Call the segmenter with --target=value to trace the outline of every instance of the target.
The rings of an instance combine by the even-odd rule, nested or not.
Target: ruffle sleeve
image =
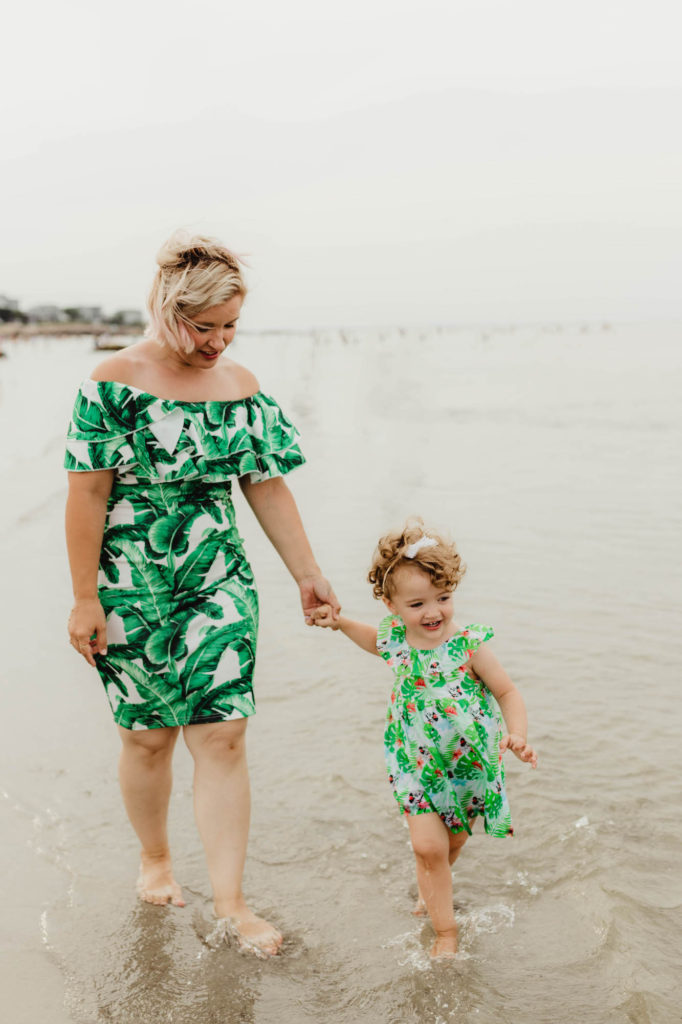
[[[376,644],[377,652],[389,665],[394,666],[397,661],[402,661],[405,653],[409,653],[409,647],[406,640],[406,629],[402,620],[399,616],[392,614],[383,618],[378,627]]]
[[[441,659],[441,666],[443,671],[448,672],[464,664],[484,642],[494,637],[494,631],[491,626],[479,624],[472,624],[463,629],[447,642],[444,655]]]
[[[299,446],[299,433],[272,398],[260,392],[236,401],[183,402],[161,399],[121,383],[85,380],[78,391],[67,435],[64,468],[76,472],[114,469],[121,483],[160,483],[201,479],[217,482],[234,477],[248,476],[251,482],[258,482],[287,473],[306,462]]]

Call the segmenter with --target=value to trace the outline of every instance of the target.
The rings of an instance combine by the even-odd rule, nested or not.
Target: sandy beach
[[[308,464],[290,479],[315,549],[348,614],[376,622],[381,614],[363,577],[379,532],[415,512],[453,532],[469,568],[456,601],[458,620],[493,623],[498,655],[522,688],[541,765],[534,774],[510,760],[508,788],[517,835],[510,841],[474,836],[453,873],[462,951],[453,966],[429,963],[430,927],[410,916],[413,871],[408,839],[384,776],[381,739],[390,675],[378,662],[335,637],[303,627],[293,586],[241,500],[237,514],[261,591],[262,623],[256,684],[258,713],[248,728],[254,805],[246,893],[286,934],[283,956],[265,964],[223,943],[214,947],[208,881],[192,814],[190,758],[179,746],[170,821],[177,871],[189,900],[184,910],[143,907],[134,896],[137,849],[121,805],[116,778],[117,738],[98,678],[70,649],[65,632],[70,596],[63,536],[63,437],[75,388],[100,358],[87,338],[7,342],[0,368],[0,518],[2,649],[0,676],[8,716],[0,756],[2,917],[0,944],[3,1017],[9,1024],[197,1024],[443,1024],[447,1022],[563,1024],[668,1024],[679,1019],[682,881],[679,870],[680,595],[680,327],[666,325],[592,326],[252,334],[236,342],[234,357],[252,367],[301,430]]]

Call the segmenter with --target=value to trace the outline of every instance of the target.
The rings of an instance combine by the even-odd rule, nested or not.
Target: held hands
[[[97,598],[83,600],[77,601],[72,610],[68,622],[68,628],[70,643],[78,653],[82,655],[91,666],[95,667],[94,654],[107,654],[106,620],[102,606]]]
[[[329,609],[333,620],[337,620],[340,612],[340,604],[329,582],[323,576],[309,576],[301,579],[299,583],[301,601],[305,622],[309,625],[313,624],[313,613],[322,608]]]
[[[314,626],[318,626],[337,630],[340,628],[338,618],[334,619],[331,606],[327,604],[314,609],[306,620],[307,624]]]
[[[520,760],[531,765],[532,769],[537,767],[537,755],[533,748],[528,745],[526,740],[521,735],[514,733],[509,733],[504,736],[501,741],[499,747],[501,754],[508,749]]]

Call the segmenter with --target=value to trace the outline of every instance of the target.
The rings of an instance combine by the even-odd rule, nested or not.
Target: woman
[[[241,887],[251,809],[244,742],[247,717],[255,712],[252,688],[258,613],[256,589],[235,523],[229,488],[234,476],[263,529],[298,584],[306,620],[313,609],[329,601],[338,610],[338,602],[315,561],[284,474],[304,462],[293,426],[248,370],[221,355],[233,339],[246,290],[237,257],[213,239],[174,235],[162,249],[149,301],[150,323],[146,339],[104,360],[79,390],[68,435],[66,463],[69,474],[66,531],[75,602],[69,621],[70,642],[102,678],[122,740],[119,776],[126,810],[141,843],[140,897],[149,903],[185,905],[173,875],[166,825],[171,786],[171,755],[181,728],[195,763],[195,814],[206,855],[217,918],[228,919],[241,944],[260,955],[276,955],[283,938],[274,926],[254,914],[245,903]]]

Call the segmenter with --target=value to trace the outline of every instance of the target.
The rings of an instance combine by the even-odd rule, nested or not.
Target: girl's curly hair
[[[394,592],[393,576],[396,569],[403,566],[415,566],[429,575],[434,586],[444,589],[449,588],[455,589],[464,575],[466,568],[453,542],[430,529],[426,529],[421,518],[412,516],[400,531],[387,534],[379,540],[368,575],[368,580],[372,584],[374,597],[378,599],[391,598]],[[407,555],[408,547],[424,537],[428,537],[437,543],[422,547],[412,558]]]

